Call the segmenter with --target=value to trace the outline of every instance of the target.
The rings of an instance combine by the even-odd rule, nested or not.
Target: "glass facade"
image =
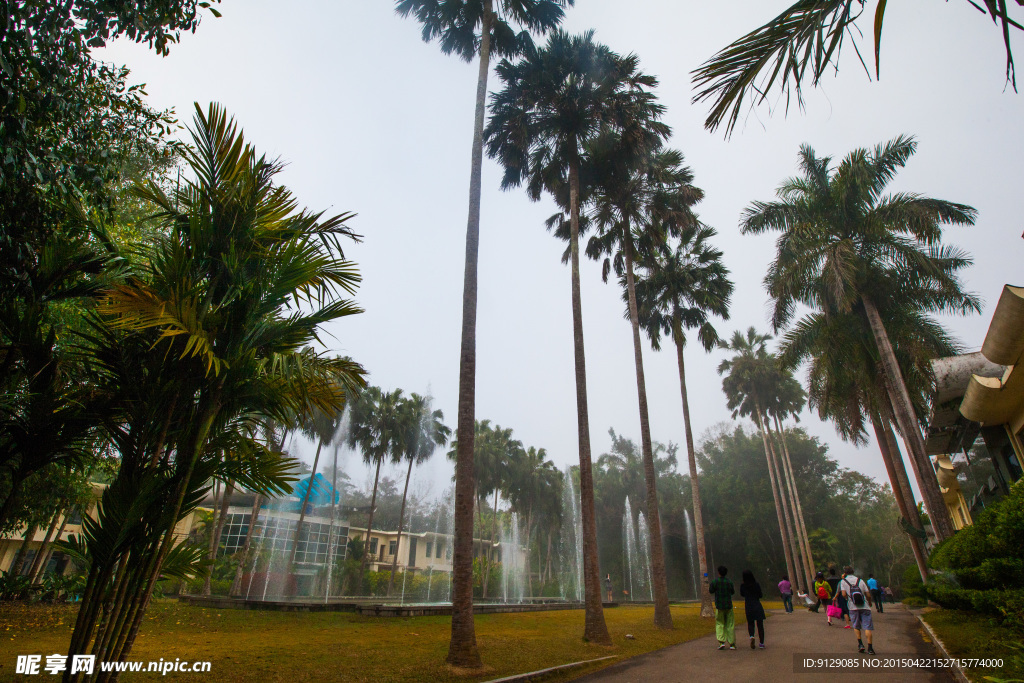
[[[334,545],[334,557],[342,561],[346,555],[348,539],[348,526],[335,526],[331,539],[331,525],[307,520],[303,524],[303,528],[299,538],[295,561],[299,563],[324,564],[326,561],[330,545]],[[262,544],[263,551],[286,552],[291,551],[298,520],[279,517],[269,517],[259,516],[253,535],[252,544]],[[227,517],[222,535],[220,555],[232,555],[243,547],[248,530],[251,515],[247,513],[230,513]]]

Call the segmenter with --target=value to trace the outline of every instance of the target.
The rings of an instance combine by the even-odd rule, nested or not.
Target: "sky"
[[[431,394],[453,428],[456,414],[468,184],[477,68],[422,42],[417,22],[397,16],[390,1],[299,0],[286,5],[265,0],[223,0],[219,20],[209,15],[164,58],[124,39],[96,52],[97,58],[129,66],[133,83],[145,83],[151,107],[174,108],[183,123],[191,123],[194,104],[222,103],[258,150],[288,163],[280,178],[310,210],[357,214],[349,223],[364,241],[345,250],[364,276],[356,298],[366,311],[327,328],[326,347],[363,363],[374,385]],[[975,259],[964,275],[967,287],[985,301],[982,315],[941,318],[967,351],[979,350],[1003,284],[1018,284],[1023,248],[1020,197],[1024,166],[1024,98],[1007,85],[1000,30],[966,1],[889,3],[885,18],[879,82],[867,76],[850,45],[819,87],[806,89],[803,111],[774,97],[742,119],[730,139],[702,128],[709,105],[692,103],[691,72],[720,49],[785,9],[790,0],[725,0],[709,3],[675,0],[581,0],[567,14],[563,27],[572,34],[594,28],[595,38],[620,53],[637,53],[642,70],[659,78],[658,94],[673,132],[669,145],[682,151],[706,197],[696,210],[713,227],[736,286],[729,320],[716,324],[722,336],[750,326],[770,332],[769,301],[761,282],[774,253],[774,235],[746,236],[739,233],[739,216],[752,201],[773,199],[776,187],[797,172],[797,154],[802,143],[838,160],[855,148],[873,146],[905,133],[917,137],[919,149],[890,185],[890,191],[911,191],[970,205],[979,211],[975,227],[947,229],[944,241],[965,248]],[[499,165],[484,158],[479,272],[477,417],[511,428],[526,446],[543,447],[559,467],[578,461],[569,269],[559,261],[564,245],[544,230],[543,220],[556,211],[550,199],[532,203],[523,190],[501,191]],[[583,262],[581,278],[593,458],[610,449],[609,427],[639,442],[639,419],[631,332],[616,283],[602,284],[599,262]],[[646,347],[644,357],[653,440],[684,443],[677,365],[672,348],[656,353]],[[685,352],[694,435],[731,418],[716,370],[724,355],[691,344]],[[826,443],[839,463],[885,482],[885,469],[873,443],[860,448],[841,442],[830,425],[805,409],[799,424]],[[438,495],[451,478],[451,467],[440,452],[414,475],[413,492]],[[341,464],[357,485],[371,478],[356,454],[343,452]],[[289,447],[311,463],[315,446],[298,438]],[[874,50],[870,36],[859,44],[867,60]],[[687,471],[683,447],[679,470]],[[490,88],[500,87],[492,70]]]

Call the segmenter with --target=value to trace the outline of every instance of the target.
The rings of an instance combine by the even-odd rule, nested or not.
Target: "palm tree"
[[[796,577],[797,553],[792,526],[788,513],[788,505],[782,491],[783,481],[779,475],[768,437],[764,406],[772,390],[771,383],[774,379],[775,361],[766,351],[765,344],[771,336],[760,334],[751,326],[745,336],[737,330],[729,342],[720,342],[720,347],[733,352],[733,357],[722,361],[718,367],[718,374],[726,374],[723,380],[723,389],[727,395],[729,408],[734,410],[734,418],[737,414],[752,415],[761,433],[786,562],[789,576]]]
[[[831,419],[840,437],[856,444],[867,443],[865,423],[870,422],[889,477],[898,508],[907,524],[911,543],[922,579],[927,582],[927,557],[923,544],[924,532],[906,471],[892,432],[888,397],[875,352],[873,336],[864,316],[854,311],[844,314],[832,311],[828,315],[811,312],[786,331],[780,351],[782,362],[794,366],[806,360],[810,362],[808,374],[809,402],[822,419]],[[940,325],[916,310],[907,310],[901,301],[899,306],[885,312],[889,328],[893,330],[894,350],[918,412],[927,405],[933,383],[931,358],[955,355],[959,350]]]
[[[648,410],[636,292],[634,264],[638,257],[662,246],[669,235],[677,234],[682,226],[697,223],[690,207],[703,197],[703,193],[692,185],[693,173],[682,165],[682,154],[674,150],[650,151],[650,146],[660,144],[660,134],[668,129],[643,131],[654,126],[661,110],[652,102],[631,117],[629,128],[641,128],[641,135],[605,135],[595,143],[590,162],[594,169],[595,181],[592,216],[600,232],[589,241],[587,252],[593,259],[605,256],[602,273],[605,280],[612,269],[624,280],[628,315],[632,330],[641,427],[641,446],[644,464],[655,619],[657,627],[669,629],[673,627],[669,608]],[[644,92],[635,87],[637,100],[643,101]],[[653,78],[643,84],[653,88]],[[649,138],[648,144],[644,144],[642,137]]]
[[[377,387],[368,387],[358,395],[351,410],[348,446],[360,448],[364,463],[376,467],[365,536],[365,551],[363,555],[359,576],[364,577],[371,550],[370,541],[381,465],[389,454],[394,457],[405,449],[405,438],[409,435],[405,426],[406,414],[402,389],[386,393]]]
[[[675,344],[680,383],[686,442],[694,511],[694,522],[700,574],[704,588],[701,592],[701,616],[714,617],[711,597],[707,589],[709,572],[704,534],[703,515],[691,420],[689,410],[683,350],[686,343],[685,330],[698,329],[698,339],[706,351],[711,351],[719,343],[719,335],[709,320],[713,314],[728,320],[728,309],[733,289],[728,270],[721,261],[722,252],[708,243],[716,234],[714,229],[701,224],[684,226],[675,249],[654,250],[649,259],[640,262],[641,274],[636,284],[636,294],[639,320],[655,350],[660,350],[661,334],[670,337]]]
[[[452,430],[443,423],[444,415],[440,409],[432,410],[431,399],[411,392],[410,397],[403,402],[404,415],[402,420],[403,426],[408,432],[407,436],[402,440],[404,448],[398,453],[401,459],[408,461],[408,466],[399,518],[396,549],[393,559],[388,588],[388,595],[392,593],[397,566],[399,547],[401,542],[408,489],[413,466],[425,463],[433,454],[437,447],[447,444]]]
[[[857,25],[867,0],[798,0],[766,24],[748,33],[719,52],[694,72],[694,84],[699,90],[692,101],[712,100],[714,106],[704,125],[711,132],[725,121],[727,135],[731,133],[739,117],[745,97],[750,96],[753,106],[764,102],[777,83],[788,104],[793,94],[802,107],[802,82],[807,75],[816,86],[829,66],[836,65],[847,37],[856,43],[856,35],[863,35]],[[1010,28],[1023,29],[1022,22],[1011,18],[1006,0],[984,0],[984,7],[974,0],[966,0],[976,9],[992,18],[993,24],[999,24],[1005,48],[1007,81],[1016,89],[1014,65],[1010,41]],[[877,0],[873,20],[875,76],[879,78],[881,37],[887,0]],[[854,44],[854,48],[860,58],[860,51]],[[861,59],[869,78],[870,73]]]
[[[860,312],[871,329],[899,429],[907,443],[920,489],[939,542],[952,536],[953,526],[926,453],[918,419],[881,313],[893,302],[903,301],[924,311],[979,312],[979,301],[964,290],[956,273],[971,263],[965,252],[940,244],[942,224],[973,225],[977,211],[968,206],[911,193],[882,194],[889,181],[917,149],[913,137],[901,136],[872,150],[855,149],[833,170],[830,157],[818,158],[812,148],[803,145],[800,154],[803,177],[789,179],[777,191],[779,202],[754,202],[744,213],[741,223],[743,233],[780,232],[777,256],[764,281],[775,303],[772,324],[778,330],[790,322],[799,303],[820,311]]]
[[[485,108],[491,53],[504,57],[516,56],[532,44],[529,31],[546,32],[559,25],[564,15],[564,7],[574,5],[572,0],[396,0],[396,11],[403,17],[412,14],[423,26],[422,37],[426,42],[438,37],[444,54],[455,53],[467,62],[478,56],[479,62],[471,159],[471,170],[464,284],[457,433],[463,449],[456,466],[455,530],[453,563],[452,632],[447,663],[463,668],[478,668],[482,666],[476,644],[472,610],[473,442],[475,423],[476,325],[481,181]]]
[[[137,265],[126,260],[127,276],[107,290],[81,347],[93,359],[95,391],[110,403],[101,428],[121,456],[119,473],[104,492],[95,519],[72,544],[86,560],[89,572],[68,655],[81,654],[89,647],[105,661],[124,661],[132,647],[157,581],[163,576],[195,576],[203,551],[175,540],[174,527],[206,495],[205,481],[233,479],[249,489],[275,495],[288,489],[290,465],[250,436],[258,421],[339,407],[347,389],[362,385],[363,369],[351,361],[330,358],[310,348],[321,325],[361,311],[339,295],[353,292],[359,280],[354,264],[344,259],[339,240],[354,237],[343,215],[329,218],[299,210],[292,194],[273,180],[281,166],[257,155],[221,107],[213,105],[205,112],[197,107],[192,144],[185,156],[193,176],[169,195],[152,183],[137,190],[154,208],[159,230]]]
[[[544,191],[551,193],[569,213],[573,330],[580,468],[580,487],[583,534],[585,604],[584,639],[606,645],[611,643],[602,611],[597,548],[587,390],[579,272],[579,247],[581,195],[580,174],[587,146],[603,128],[614,131],[620,127],[617,114],[630,111],[631,77],[636,76],[638,60],[634,55],[622,57],[593,41],[593,31],[576,37],[556,30],[543,48],[531,49],[516,64],[504,59],[496,68],[505,88],[492,97],[492,116],[485,131],[489,156],[497,158],[505,169],[502,187],[506,189],[526,183],[530,198],[538,201]]]

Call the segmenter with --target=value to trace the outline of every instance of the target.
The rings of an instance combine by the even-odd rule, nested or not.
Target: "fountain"
[[[697,572],[695,560],[696,547],[695,530],[689,510],[685,510],[685,518],[687,537],[687,545],[689,562],[694,588],[694,600],[701,600],[699,588],[699,578]]]
[[[500,543],[501,553],[503,603],[524,603],[528,570],[524,565],[525,556],[521,552],[520,535],[518,514],[512,511],[509,528],[503,529]]]
[[[559,580],[561,599],[573,602],[582,602],[584,598],[581,502],[575,486],[570,466],[564,469],[561,537],[560,550],[561,568]]]
[[[634,526],[633,513],[631,503],[628,496],[625,500],[623,518],[623,551],[624,555],[623,572],[623,585],[628,592],[630,601],[651,601],[651,588],[649,544],[648,530],[646,520],[642,512],[638,516],[638,529]]]

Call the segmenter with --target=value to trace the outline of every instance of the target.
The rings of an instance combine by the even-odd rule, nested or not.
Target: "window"
[[[374,538],[371,538],[370,543],[369,554],[374,555],[377,551],[378,543],[378,539]]]
[[[432,557],[433,549],[433,543],[427,540],[426,545],[426,558],[430,559]]]
[[[435,558],[440,560],[441,556],[442,550],[442,545],[440,541],[440,539],[437,543],[436,548],[436,553]]]
[[[397,541],[390,541],[388,547],[388,555],[392,555],[392,556],[396,554],[397,545]]]

